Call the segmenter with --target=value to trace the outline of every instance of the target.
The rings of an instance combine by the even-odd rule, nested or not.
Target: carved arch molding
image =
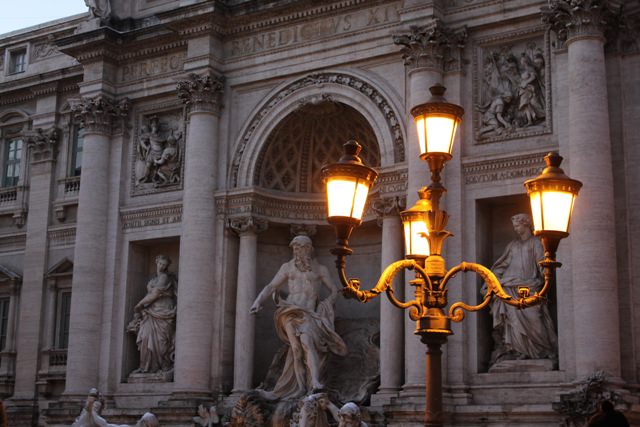
[[[245,131],[234,154],[231,169],[230,183],[232,187],[236,187],[238,182],[238,175],[244,152],[255,131],[261,123],[277,105],[293,94],[309,87],[329,84],[342,86],[359,92],[369,98],[380,111],[385,118],[391,135],[393,139],[394,163],[402,163],[405,157],[404,148],[404,140],[398,118],[387,99],[371,84],[356,76],[343,73],[313,73],[290,83],[268,99],[257,113]]]

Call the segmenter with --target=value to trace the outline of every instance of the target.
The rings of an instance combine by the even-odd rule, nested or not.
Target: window
[[[70,176],[74,177],[76,176],[80,176],[81,172],[82,158],[83,150],[84,132],[84,128],[80,127],[75,127],[74,129],[72,143],[72,149],[70,167]]]
[[[9,69],[10,74],[23,73],[26,69],[26,49],[21,49],[10,52],[10,56]]]
[[[23,141],[17,138],[15,139],[6,140],[5,151],[4,164],[3,187],[11,187],[17,185],[20,175],[20,167]]]
[[[58,299],[59,303],[58,318],[56,335],[55,340],[56,341],[55,346],[58,349],[65,349],[68,347],[69,329],[69,324],[71,304],[71,291],[64,291],[59,293]]]
[[[5,349],[7,333],[9,317],[9,311],[10,297],[2,297],[0,300],[0,351]]]

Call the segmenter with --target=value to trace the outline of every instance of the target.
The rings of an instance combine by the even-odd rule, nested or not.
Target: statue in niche
[[[313,248],[310,237],[302,235],[294,237],[290,244],[294,255],[292,260],[283,264],[271,282],[261,291],[250,309],[251,314],[258,313],[269,296],[273,295],[278,308],[275,314],[276,330],[279,336],[288,346],[282,372],[271,391],[260,391],[261,395],[270,400],[301,397],[324,389],[324,368],[329,353],[344,356],[348,352],[344,341],[334,330],[334,305],[339,291],[330,278],[328,269],[312,258]],[[319,301],[321,284],[329,290],[330,294],[325,300]],[[279,291],[284,288],[288,288],[288,294],[285,299],[280,297]]]
[[[151,183],[155,187],[163,187],[180,183],[180,158],[179,141],[182,136],[181,132],[176,132],[171,128],[168,135],[164,137],[160,129],[160,123],[158,117],[155,116],[150,119],[149,126],[142,126],[137,147],[138,157],[143,162],[143,167],[136,173],[138,185]]]
[[[136,342],[140,356],[140,366],[132,373],[141,374],[162,372],[167,373],[173,371],[173,364],[175,348],[176,306],[177,278],[175,274],[168,271],[171,261],[166,255],[158,255],[155,260],[156,264],[156,275],[147,283],[147,294],[134,306],[134,317],[127,327],[127,331],[136,334]]]
[[[366,423],[361,421],[361,413],[360,408],[356,404],[352,402],[348,402],[339,410],[338,415],[338,427],[369,427]]]
[[[130,427],[127,425],[120,425],[108,423],[101,415],[102,410],[104,407],[104,401],[96,388],[92,388],[89,392],[86,402],[79,416],[74,422],[71,427]],[[146,412],[135,425],[135,427],[159,427],[159,423],[156,416],[152,413]]]
[[[524,51],[520,53],[519,58],[508,46],[488,53],[484,62],[481,92],[482,103],[476,107],[481,114],[481,125],[478,131],[478,138],[500,136],[535,126],[544,124],[546,119],[545,104],[545,60],[541,49],[536,47],[535,43],[529,43]]]
[[[491,366],[506,360],[537,359],[557,359],[557,338],[547,305],[543,304],[525,309],[520,309],[506,304],[500,300],[495,299],[491,304],[491,312],[493,320],[493,329],[494,349],[491,356]],[[537,263],[544,258],[544,251],[540,239],[532,235],[532,220],[528,214],[516,214],[511,219],[513,227],[518,237],[509,243],[504,252],[494,264],[491,269],[498,278],[507,293],[517,299],[519,287],[529,287],[532,293],[541,290],[544,281],[542,269]]]

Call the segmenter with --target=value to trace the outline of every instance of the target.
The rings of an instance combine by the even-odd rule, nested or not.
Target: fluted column
[[[403,318],[408,315],[405,311],[394,306],[383,295],[380,304],[380,386],[376,394],[372,396],[372,405],[377,406],[389,403],[391,398],[397,396],[403,384],[404,375],[404,361],[402,357],[403,351],[404,337]],[[382,238],[381,271],[395,261],[403,259],[403,229],[399,213],[404,207],[404,201],[396,197],[388,197],[374,202],[373,208],[380,217],[382,225]],[[403,284],[402,275],[397,275],[393,284],[395,290],[400,294]]]
[[[72,112],[85,128],[83,152],[83,160],[78,205],[70,319],[68,356],[65,391],[66,396],[86,396],[87,390],[98,385],[98,370],[101,338],[103,290],[104,286],[107,224],[108,195],[109,185],[110,139],[114,126],[121,126],[128,111],[128,103],[125,99],[119,103],[100,95],[92,98],[83,98],[74,103]]]
[[[409,102],[406,108],[408,114],[414,106],[427,102],[430,97],[429,87],[437,83],[442,83],[443,73],[448,70],[452,61],[459,61],[459,48],[466,38],[466,29],[453,30],[446,28],[439,20],[435,20],[423,27],[413,27],[410,33],[394,37],[394,42],[401,46],[402,57],[408,70]],[[405,384],[402,391],[408,396],[424,396],[425,370],[425,347],[414,334],[416,324],[407,317],[405,321]],[[418,200],[418,190],[429,183],[428,167],[419,157],[418,139],[412,116],[409,114],[405,117],[408,125],[407,155],[408,167],[407,208],[411,206]],[[414,299],[414,289],[408,283],[413,277],[406,274],[405,298]]]
[[[543,16],[561,40],[566,38],[568,57],[569,115],[569,148],[568,156],[571,177],[582,181],[584,185],[577,200],[571,227],[572,272],[576,373],[578,378],[583,378],[598,370],[603,370],[615,378],[620,378],[620,363],[619,308],[617,286],[614,204],[614,193],[604,43],[605,26],[614,21],[614,11],[607,0],[587,0],[575,1],[559,0],[543,10]]]
[[[254,345],[255,339],[255,318],[249,312],[256,295],[256,270],[257,248],[257,234],[267,229],[268,224],[266,221],[249,216],[231,219],[228,226],[239,235],[239,247],[235,325],[234,360],[234,374],[233,393],[237,395],[247,391],[253,388]]]
[[[178,94],[188,107],[188,125],[185,155],[185,173],[183,197],[182,231],[180,245],[180,283],[178,289],[174,397],[197,397],[210,395],[211,352],[214,298],[215,211],[214,198],[219,122],[220,98],[223,88],[223,80],[210,75],[200,76],[192,73],[187,80],[178,83]]]

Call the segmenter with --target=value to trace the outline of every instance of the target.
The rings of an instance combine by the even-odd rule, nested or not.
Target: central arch
[[[370,80],[349,72],[323,72],[308,75],[285,84],[279,88],[261,104],[243,130],[239,139],[234,146],[234,153],[229,176],[229,188],[240,188],[253,186],[260,156],[269,137],[280,122],[302,106],[327,101],[345,105],[360,113],[370,125],[378,145],[381,167],[404,162],[404,149],[405,131],[402,125],[403,121],[397,118],[401,116],[383,91]]]

